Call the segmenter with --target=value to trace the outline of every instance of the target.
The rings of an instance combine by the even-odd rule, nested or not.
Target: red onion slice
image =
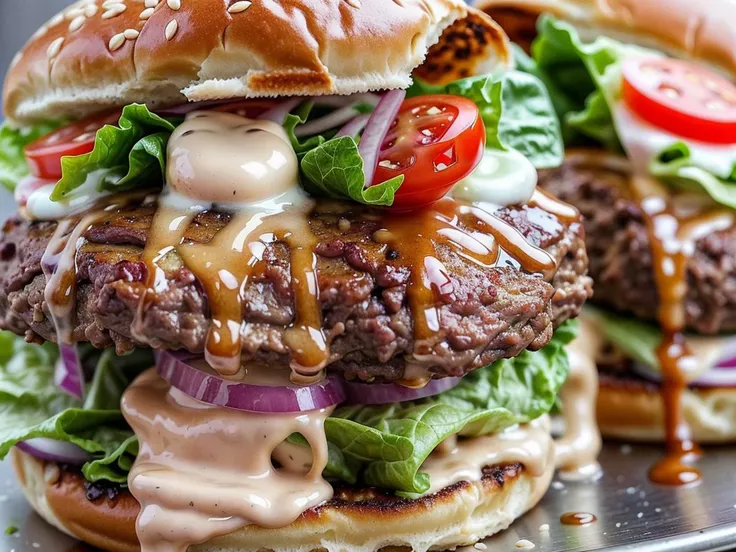
[[[403,386],[396,383],[366,383],[345,381],[344,386],[348,402],[355,404],[370,405],[378,405],[411,401],[433,396],[451,389],[458,385],[462,378],[449,378],[434,379],[422,388],[414,389]]]
[[[690,386],[698,388],[712,388],[716,387],[729,388],[736,387],[736,369],[733,367],[719,365],[710,369],[695,380],[689,383]]]
[[[90,460],[91,456],[81,448],[74,444],[46,438],[36,438],[20,442],[16,444],[17,448],[37,458],[51,462],[79,466]]]
[[[397,115],[406,95],[406,90],[393,90],[386,93],[376,107],[369,120],[364,131],[360,142],[359,149],[364,165],[365,186],[368,187],[372,185],[380,150],[387,134]]]
[[[359,113],[352,104],[351,105],[338,109],[322,117],[310,121],[296,127],[294,131],[295,136],[301,138],[320,134],[336,127],[340,127],[355,118]]]
[[[365,127],[370,117],[368,114],[364,114],[356,117],[341,128],[336,135],[336,137],[348,136],[352,137],[356,137]]]
[[[66,393],[80,400],[84,400],[84,393],[85,381],[82,364],[76,345],[61,344],[59,347],[60,351],[60,357],[56,364],[54,378],[54,383]]]
[[[195,367],[189,363],[194,361],[185,354],[178,354],[160,350],[157,354],[157,363],[159,374],[174,387],[195,399],[214,405],[253,412],[270,413],[281,413],[317,410],[339,404],[345,397],[343,389],[336,377],[330,377],[316,384],[307,386],[289,385],[278,386],[258,385],[242,382],[225,380],[214,374]]]
[[[280,125],[283,125],[288,114],[300,104],[304,101],[304,98],[293,98],[284,101],[259,116],[258,119],[263,120],[268,120],[276,123]]]
[[[722,362],[704,373],[694,380],[688,383],[688,387],[699,388],[711,388],[718,387],[727,388],[736,387],[736,370],[734,366],[724,366]],[[662,380],[661,374],[657,371],[639,362],[634,362],[631,367],[635,373],[646,380],[659,384]]]
[[[216,100],[191,102],[167,108],[156,109],[155,113],[163,117],[168,116],[179,116],[188,114],[188,113],[202,109],[208,109],[217,106],[229,103],[234,103],[241,100],[237,99],[226,99],[222,100]]]

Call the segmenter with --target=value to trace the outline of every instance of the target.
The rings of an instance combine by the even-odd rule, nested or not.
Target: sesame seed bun
[[[249,526],[203,544],[190,547],[190,552],[311,552],[341,549],[346,552],[371,552],[379,550],[437,549],[442,550],[473,544],[506,528],[539,501],[551,482],[552,471],[535,479],[519,464],[485,468],[482,482],[461,482],[416,500],[401,499],[381,493],[375,489],[340,488],[329,503],[306,512],[294,523],[280,530]],[[45,520],[68,535],[110,552],[139,552],[139,547],[135,531],[135,521],[139,511],[138,503],[127,490],[112,498],[104,496],[93,502],[87,500],[83,477],[79,473],[63,470],[56,464],[44,462],[13,448],[12,460],[20,484],[31,505]]]
[[[609,0],[605,1],[587,0],[477,0],[476,7],[485,11],[497,20],[512,39],[524,45],[529,43],[529,34],[534,32],[533,22],[540,13],[550,13],[576,26],[583,37],[589,39],[599,36],[606,36],[629,43],[655,48],[678,57],[696,59],[729,73],[736,73],[736,18],[733,3],[727,0],[698,1],[694,0]]]
[[[597,415],[600,431],[604,437],[643,442],[665,442],[664,412],[659,386],[642,380],[605,377],[601,376],[597,407]],[[681,401],[683,416],[691,430],[693,439],[697,442],[705,444],[716,444],[736,442],[736,388],[689,388],[683,392]]]
[[[345,94],[410,86],[412,71],[426,58],[432,44],[436,49],[429,55],[438,62],[425,69],[422,76],[434,82],[508,65],[510,59],[506,37],[490,18],[467,7],[462,0],[270,0],[259,1],[214,0],[80,0],[42,26],[17,55],[7,76],[3,97],[5,115],[19,125],[42,119],[83,116],[112,107],[143,101],[150,106],[173,105],[187,102],[263,96]],[[453,55],[462,48],[462,56]]]

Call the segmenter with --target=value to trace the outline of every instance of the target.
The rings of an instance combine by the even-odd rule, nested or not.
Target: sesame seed
[[[228,8],[228,12],[232,14],[244,12],[246,10],[251,6],[251,2],[243,0],[244,1],[238,1],[234,3]]]
[[[84,15],[89,18],[93,17],[97,12],[98,10],[98,6],[94,4],[91,4],[87,5],[84,11]]]
[[[110,39],[109,46],[110,51],[114,52],[115,51],[122,47],[126,40],[125,35],[121,33],[115,35]]]
[[[130,29],[126,29],[123,33],[124,37],[128,40],[133,40],[137,39],[140,33],[139,31],[135,29],[129,28]]]
[[[477,550],[483,551],[487,550],[487,545],[481,542],[474,544],[474,548]]]
[[[146,8],[140,15],[140,19],[145,20],[149,19],[155,12],[155,8]]]
[[[66,19],[74,19],[80,16],[84,16],[84,11],[82,8],[76,7],[78,8],[73,8],[66,11],[65,14]]]
[[[521,539],[516,542],[516,548],[523,549],[531,549],[535,548],[535,544],[532,542],[526,539]]]
[[[181,0],[167,0],[167,4],[169,8],[175,11],[178,11],[181,7]]]
[[[109,19],[115,17],[123,12],[127,9],[126,5],[120,3],[116,3],[111,5],[102,15],[102,19]]]
[[[59,13],[51,19],[48,23],[48,27],[53,27],[61,23],[64,19],[64,15],[61,13]]]
[[[539,531],[542,532],[548,532],[550,531],[550,527],[549,524],[542,524],[541,526],[540,524]]]
[[[56,57],[59,53],[61,48],[64,41],[64,37],[60,37],[51,42],[47,50],[47,54],[48,58],[52,58]]]
[[[47,26],[43,24],[32,36],[33,39],[39,38],[45,34],[48,30]]]
[[[154,8],[158,6],[160,2],[160,0],[145,0],[145,7],[148,8]]]
[[[165,36],[167,40],[172,40],[176,34],[178,30],[178,22],[174,19],[168,23],[165,29]]]
[[[84,23],[85,23],[86,19],[84,15],[81,15],[72,20],[69,26],[69,32],[74,32],[80,29]]]
[[[15,66],[19,63],[22,58],[23,53],[21,52],[23,51],[18,51],[15,55],[12,60],[10,66],[11,68]]]
[[[123,3],[119,0],[106,0],[106,1],[101,4],[103,5],[101,5],[103,9],[109,9],[113,7],[118,4]]]

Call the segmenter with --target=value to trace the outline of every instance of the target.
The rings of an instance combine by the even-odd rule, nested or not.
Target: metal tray
[[[710,448],[699,465],[704,475],[703,484],[693,488],[668,488],[652,485],[646,479],[647,468],[660,454],[661,448],[609,443],[602,454],[604,477],[593,483],[575,483],[556,480],[541,504],[503,533],[486,541],[488,551],[518,551],[517,542],[523,538],[535,544],[534,552],[586,551],[597,550],[613,551],[636,550],[645,552],[676,551],[717,551],[736,548],[736,448]],[[1,463],[0,471],[0,552],[91,552],[90,548],[77,543],[48,526],[31,512],[15,482],[9,464]],[[568,526],[560,523],[559,518],[564,512],[587,512],[596,515],[599,521],[586,526]],[[10,525],[20,528],[14,535],[5,535],[2,531]],[[549,531],[539,531],[543,525],[549,525]]]

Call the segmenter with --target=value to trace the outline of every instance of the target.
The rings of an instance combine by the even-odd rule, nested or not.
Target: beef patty
[[[630,194],[628,184],[629,177],[624,167],[619,170],[612,166],[589,164],[567,161],[561,167],[540,172],[540,185],[561,199],[577,207],[584,218],[587,250],[590,261],[590,273],[595,283],[595,302],[644,319],[656,321],[659,300],[654,278],[649,237],[642,211]],[[727,230],[714,232],[698,240],[687,268],[686,323],[688,330],[706,334],[736,331],[736,225]]]
[[[518,230],[531,243],[549,252],[557,261],[557,271],[542,278],[506,264],[486,269],[465,258],[457,249],[436,242],[436,256],[444,265],[452,283],[438,294],[439,326],[420,359],[414,356],[413,321],[407,295],[411,271],[397,251],[371,238],[380,227],[367,208],[334,209],[334,203],[319,203],[309,218],[310,229],[317,237],[317,275],[324,327],[331,343],[330,368],[344,372],[347,378],[401,380],[408,363],[420,364],[438,376],[457,376],[501,358],[513,357],[526,348],[537,350],[548,342],[555,327],[578,313],[591,291],[581,222],[564,222],[539,207],[525,206],[502,209],[495,214]],[[144,291],[147,268],[141,257],[156,205],[138,205],[115,212],[89,228],[77,253],[77,296],[74,341],[87,341],[100,348],[115,345],[120,354],[140,345],[130,332],[134,314]],[[15,217],[5,224],[0,242],[0,326],[36,341],[56,339],[55,329],[44,300],[45,279],[40,263],[57,223],[29,222]],[[293,292],[290,280],[288,249],[278,242],[267,245],[261,269],[254,272],[246,288],[244,357],[282,363],[288,351],[282,340],[284,332],[294,319]],[[143,333],[155,348],[203,351],[210,322],[206,295],[193,274],[181,262],[166,269],[169,286],[154,297],[143,318]],[[185,240],[206,244],[231,220],[229,214],[210,211],[199,214],[187,230]]]

